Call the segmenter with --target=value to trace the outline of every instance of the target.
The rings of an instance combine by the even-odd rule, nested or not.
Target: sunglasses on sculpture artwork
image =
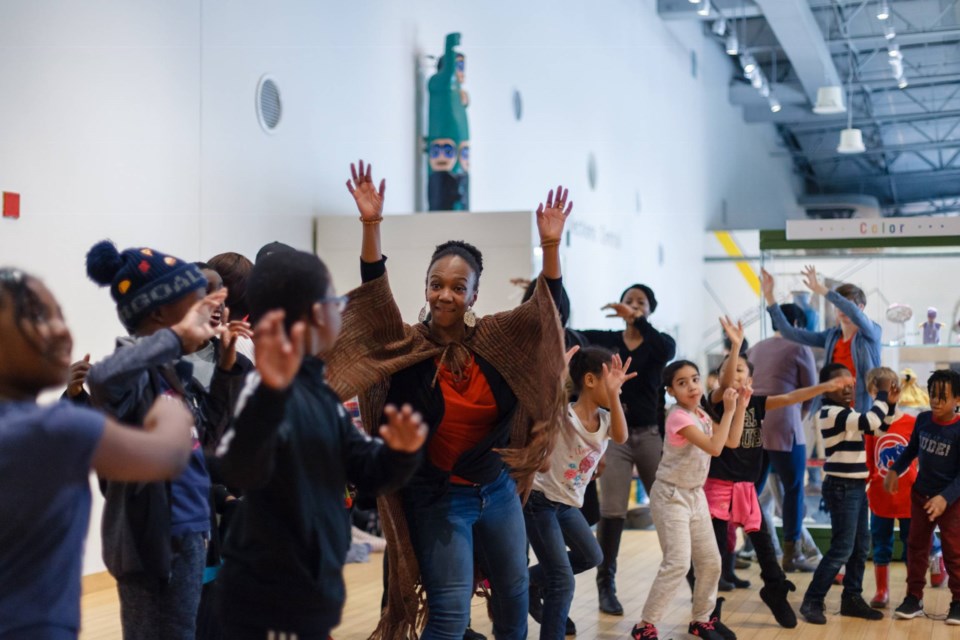
[[[430,149],[430,157],[435,159],[441,157],[441,155],[449,159],[456,157],[456,150],[454,146],[450,144],[431,144]]]

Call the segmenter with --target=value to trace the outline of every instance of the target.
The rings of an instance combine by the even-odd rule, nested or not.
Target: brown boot
[[[888,565],[875,565],[875,571],[876,593],[870,603],[871,608],[887,608],[889,599],[888,574]]]
[[[783,552],[782,567],[785,573],[798,572],[812,572],[816,570],[816,565],[811,563],[803,557],[800,546],[797,541],[785,541],[783,547]]]

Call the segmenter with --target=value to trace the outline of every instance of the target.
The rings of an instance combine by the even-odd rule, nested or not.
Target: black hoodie
[[[221,588],[221,613],[235,625],[278,629],[307,634],[339,625],[345,594],[342,569],[351,540],[350,517],[345,505],[345,490],[348,482],[367,492],[386,492],[397,488],[409,479],[418,465],[420,455],[399,453],[358,431],[338,398],[324,380],[324,362],[307,357],[290,388],[278,392],[259,383],[259,377],[253,373],[240,399],[241,410],[220,445],[221,472],[227,484],[246,490],[223,543],[224,565],[217,579]]]

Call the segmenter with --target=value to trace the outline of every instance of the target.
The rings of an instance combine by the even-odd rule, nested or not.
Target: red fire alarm
[[[12,192],[2,192],[2,213],[3,217],[17,219],[20,217],[20,194]]]

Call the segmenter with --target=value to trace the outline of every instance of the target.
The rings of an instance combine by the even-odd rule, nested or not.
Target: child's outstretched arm
[[[718,388],[710,392],[709,401],[712,405],[718,403],[722,400],[723,392],[732,385],[735,377],[739,354],[744,338],[744,333],[742,324],[739,320],[735,326],[728,316],[718,318],[724,332],[731,341],[730,357],[724,363],[720,373]]]
[[[814,332],[792,326],[787,320],[774,295],[774,278],[765,269],[761,271],[761,287],[767,306],[767,310],[771,317],[775,330],[780,332],[783,337],[794,342],[810,346],[824,347],[826,343],[826,332]]]
[[[823,297],[851,319],[861,333],[870,341],[879,342],[881,335],[881,329],[872,322],[858,305],[845,298],[835,291],[829,289],[819,281],[815,266],[807,265],[803,272],[806,286],[813,292]]]
[[[275,438],[284,418],[289,389],[302,363],[306,326],[302,320],[294,324],[288,338],[283,325],[284,311],[276,310],[267,313],[256,326],[254,336],[256,375],[251,375],[238,403],[238,413],[229,429],[224,435],[217,450],[220,472],[227,485],[245,489],[262,487],[269,481],[274,469]]]
[[[346,437],[346,467],[348,480],[360,490],[367,493],[387,493],[402,486],[412,477],[419,465],[419,452],[426,439],[428,430],[419,413],[414,412],[410,404],[398,409],[392,405],[387,405],[383,411],[387,420],[378,430],[382,440],[370,438],[360,432],[348,417],[342,423]]]
[[[182,401],[172,396],[161,395],[155,402],[145,417],[143,429],[123,426],[110,417],[106,418],[103,433],[92,457],[92,467],[102,478],[124,482],[149,482],[167,480],[177,477],[187,465],[191,451],[191,429],[194,423],[193,417]]]
[[[768,396],[765,406],[765,410],[768,411],[807,401],[812,399],[819,395],[840,391],[847,383],[854,384],[853,379],[841,378],[834,378],[824,383],[806,387],[799,388],[785,394],[781,394],[772,396]]]
[[[692,424],[677,431],[677,433],[695,446],[713,456],[719,456],[723,449],[730,431],[731,424],[735,418],[735,411],[737,407],[737,400],[738,392],[729,387],[723,394],[724,414],[719,424],[714,423],[713,434],[709,436]]]
[[[626,363],[622,362],[618,354],[614,354],[610,366],[603,364],[602,381],[606,384],[610,403],[610,414],[611,419],[609,435],[616,443],[621,444],[626,443],[628,436],[628,429],[622,405],[618,398],[623,384],[628,380],[638,376],[637,372],[626,374],[632,359],[628,357]]]

